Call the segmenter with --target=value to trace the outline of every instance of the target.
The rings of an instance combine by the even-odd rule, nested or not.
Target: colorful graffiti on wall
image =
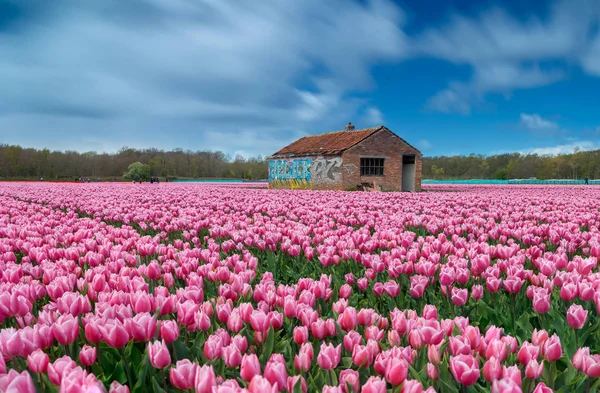
[[[308,158],[303,159],[279,160],[271,160],[269,163],[269,184],[271,188],[285,188],[310,189],[312,184],[311,177],[311,173],[312,159]]]

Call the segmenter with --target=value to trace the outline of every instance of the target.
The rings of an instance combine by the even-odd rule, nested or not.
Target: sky
[[[270,155],[299,137],[342,129],[350,120],[358,128],[383,124],[421,150],[425,156],[465,154],[498,154],[510,152],[556,154],[600,148],[600,0],[528,1],[447,0],[272,0],[250,1],[226,0],[119,0],[0,0],[0,142],[54,150],[114,152],[123,147],[198,150],[221,150],[232,156]]]

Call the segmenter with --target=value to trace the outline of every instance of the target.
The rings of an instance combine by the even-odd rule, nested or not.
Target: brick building
[[[370,187],[386,191],[420,191],[422,176],[422,155],[417,149],[384,126],[361,129],[356,130],[350,122],[345,130],[304,137],[283,148],[269,158],[269,188],[327,189],[342,190],[356,189],[362,187]]]

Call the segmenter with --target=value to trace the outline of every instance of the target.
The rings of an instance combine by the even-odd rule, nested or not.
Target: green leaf
[[[134,382],[132,381],[128,381],[127,379],[127,375],[125,369],[125,365],[124,361],[120,361],[115,368],[115,369],[112,375],[112,379],[117,381],[122,384],[126,384],[124,383],[130,384]]]
[[[293,389],[292,393],[303,393],[302,388],[302,381],[303,380],[299,379],[298,380],[295,384],[293,388]]]
[[[272,326],[271,326],[268,331],[266,340],[264,346],[264,351],[261,355],[260,361],[261,360],[262,365],[266,364],[266,363],[270,357],[273,351],[274,345],[274,331]]]
[[[58,393],[59,391],[59,386],[53,384],[48,378],[46,373],[42,373],[41,375],[42,379],[42,382],[44,386],[44,392],[47,393]]]
[[[181,338],[179,338],[173,342],[173,346],[175,350],[177,357],[178,360],[189,359],[193,358],[192,357],[190,351],[190,349],[186,346],[184,344],[181,340]]]
[[[341,363],[340,363],[343,369],[347,369],[351,367],[353,363],[351,357],[344,357],[341,359]]]
[[[158,377],[156,376],[155,375],[152,379],[152,386],[154,393],[166,393],[164,389],[162,388],[156,378]]]
[[[330,370],[328,371],[330,375],[333,382],[333,386],[338,386],[338,378],[336,372],[334,370]]]
[[[131,393],[143,393],[147,391],[146,379],[149,369],[149,364],[148,357],[145,355],[136,370],[137,376],[137,382],[133,388]]]

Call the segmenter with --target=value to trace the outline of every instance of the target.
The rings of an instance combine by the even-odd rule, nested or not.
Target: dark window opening
[[[404,155],[403,158],[403,164],[415,164],[416,162],[416,157],[413,155]]]
[[[360,170],[361,176],[384,176],[384,158],[361,158],[360,165]]]

